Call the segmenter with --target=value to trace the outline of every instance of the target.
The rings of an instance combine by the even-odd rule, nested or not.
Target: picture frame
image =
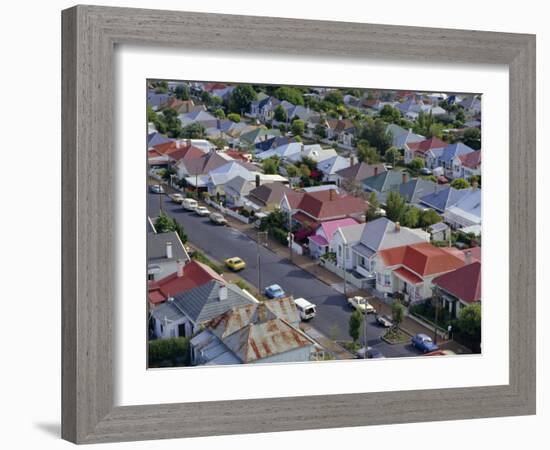
[[[535,99],[535,35],[490,32],[212,14],[89,6],[76,6],[62,12],[62,316],[62,438],[77,443],[89,443],[253,433],[534,414],[536,409],[535,246],[535,146],[536,142]],[[115,205],[114,180],[114,48],[121,44],[152,45],[222,51],[261,51],[274,54],[356,58],[414,58],[419,61],[445,61],[469,64],[503,64],[509,66],[510,214],[509,384],[492,386],[225,401],[129,406],[114,406],[113,360],[114,254],[113,209]],[[277,39],[283,29],[294,34],[292,40]]]

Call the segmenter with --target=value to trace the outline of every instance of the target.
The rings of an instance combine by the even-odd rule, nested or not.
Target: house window
[[[365,262],[365,258],[363,256],[359,256],[359,265],[363,267],[366,267]]]
[[[341,257],[342,255],[342,247],[340,244],[338,247],[338,256]]]
[[[154,280],[154,274],[152,273],[148,273],[147,278],[150,281]]]
[[[391,279],[389,274],[386,274],[384,277],[384,281],[386,286],[390,286],[391,282]]]

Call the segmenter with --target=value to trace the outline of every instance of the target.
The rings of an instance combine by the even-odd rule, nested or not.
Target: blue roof
[[[455,205],[459,200],[471,191],[470,189],[464,189],[458,190],[451,187],[448,187],[438,192],[430,194],[423,197],[420,200],[421,203],[434,209],[442,213],[448,208]]]
[[[169,142],[174,141],[174,139],[169,138],[157,132],[154,132],[149,134],[147,139],[149,148],[161,144]]]
[[[460,142],[458,143],[452,144],[446,147],[440,157],[440,161],[449,162],[455,157],[473,152],[475,150]]]
[[[149,91],[147,95],[147,104],[152,107],[156,107],[157,108],[163,104],[169,101],[171,95],[167,93],[157,93],[153,91]]]

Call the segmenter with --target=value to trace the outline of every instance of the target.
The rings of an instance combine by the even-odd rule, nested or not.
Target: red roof
[[[167,156],[176,161],[186,158],[185,159],[199,158],[203,156],[205,152],[197,147],[195,147],[190,144],[183,144],[172,141],[170,142],[159,144],[153,147],[149,152],[149,157],[155,154]]]
[[[480,166],[481,162],[481,151],[475,151],[467,154],[460,155],[459,158],[463,166],[464,166],[468,167],[472,169],[476,169]]]
[[[431,138],[423,141],[407,144],[407,146],[410,150],[415,152],[424,153],[432,149],[437,148],[445,148],[449,145],[447,143],[436,137]]]
[[[226,281],[210,267],[194,260],[187,263],[183,269],[183,274],[180,278],[176,272],[159,280],[149,282],[148,289],[149,301],[153,304],[158,304],[164,302],[167,298],[205,284],[211,280]]]
[[[472,263],[459,268],[451,272],[445,274],[438,277],[434,278],[433,283],[461,300],[468,303],[476,302],[481,300],[481,264],[478,260]]]
[[[448,272],[463,266],[464,263],[462,259],[441,248],[436,247],[428,242],[421,243],[382,250],[379,253],[383,261],[386,266],[394,266],[401,265],[421,276],[428,276]]]
[[[402,267],[395,270],[394,269],[394,273],[400,276],[409,282],[413,284],[417,284],[422,283],[423,279],[419,277],[404,267]]]
[[[287,194],[287,198],[292,208],[300,211],[310,216],[309,221],[321,221],[327,219],[334,219],[343,218],[352,215],[358,215],[364,213],[368,208],[368,204],[364,201],[351,195],[345,194],[340,194],[335,190],[331,189],[309,193],[291,193]]]

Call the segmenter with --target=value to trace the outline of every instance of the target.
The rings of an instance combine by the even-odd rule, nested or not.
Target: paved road
[[[184,210],[181,206],[171,202],[168,196],[148,193],[148,216],[153,217],[158,216],[161,198],[163,211],[181,223],[191,243],[203,250],[209,256],[221,262],[228,257],[239,256],[246,262],[247,266],[239,275],[254,286],[258,287],[258,251],[260,256],[261,276],[261,288],[277,282],[289,294],[295,297],[303,297],[317,305],[317,316],[309,323],[328,337],[334,337],[337,329],[339,339],[348,340],[348,324],[351,311],[344,296],[307,272],[291,263],[289,259],[284,258],[261,246],[241,232],[232,228],[212,224],[208,219]],[[385,331],[375,323],[373,317],[369,316],[367,327],[368,343],[382,352],[387,357],[415,356],[419,353],[409,345],[390,345],[380,340],[380,336]]]

